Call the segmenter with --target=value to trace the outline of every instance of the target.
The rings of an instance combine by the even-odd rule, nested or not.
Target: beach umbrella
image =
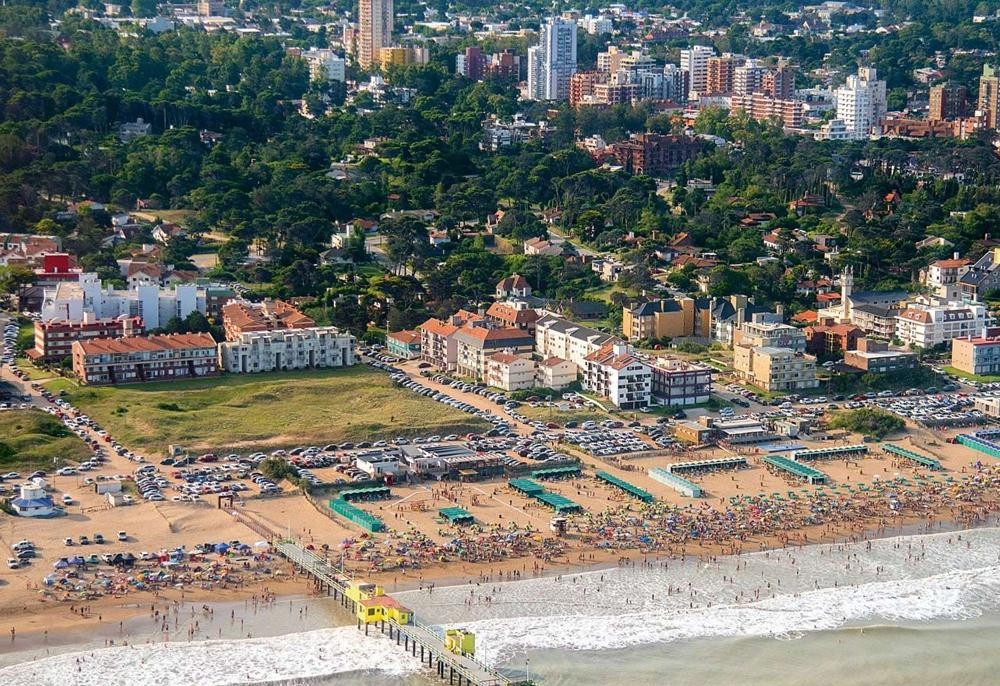
[[[52,565],[56,569],[63,569],[69,567],[69,562],[65,558],[61,558]]]
[[[229,545],[225,543],[219,543],[214,546],[214,551],[218,553],[226,553],[229,549]]]

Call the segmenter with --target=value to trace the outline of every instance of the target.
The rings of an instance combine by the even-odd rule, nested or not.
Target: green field
[[[530,419],[561,424],[570,421],[582,422],[587,421],[603,421],[609,419],[610,415],[598,408],[592,407],[562,411],[557,407],[549,407],[541,406],[532,408],[529,404],[524,403],[516,410]]]
[[[0,410],[0,470],[31,470],[38,469],[51,470],[55,460],[57,465],[68,461],[80,461],[89,458],[92,452],[85,443],[70,431],[56,418],[37,410]]]
[[[60,379],[45,384],[52,391],[67,390],[67,399],[97,421],[126,446],[158,455],[171,443],[197,450],[247,450],[352,441],[388,439],[394,437],[479,431],[489,426],[485,421],[394,385],[384,373],[359,365],[351,368],[224,376],[219,378],[141,384],[117,387],[82,387],[71,381]]]
[[[946,373],[971,381],[974,381],[982,383],[991,383],[1000,382],[1000,375],[977,375],[968,373],[951,366],[942,367]]]

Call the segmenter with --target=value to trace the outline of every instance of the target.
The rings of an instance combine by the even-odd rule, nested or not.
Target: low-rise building
[[[240,302],[231,302],[223,307],[222,312],[226,339],[232,341],[239,340],[244,333],[307,328],[315,327],[315,321],[286,301],[267,299],[260,303]]]
[[[995,375],[1000,374],[1000,328],[995,327],[985,330],[981,336],[969,336],[952,339],[951,366],[965,373],[977,375]]]
[[[751,321],[745,321],[734,333],[734,346],[787,348],[797,352],[806,352],[806,339],[805,332],[801,329],[781,322],[782,312],[774,314],[754,314]]]
[[[421,351],[421,333],[416,330],[402,330],[400,331],[387,333],[386,338],[386,345],[388,353],[398,358],[407,360],[419,358]]]
[[[72,349],[73,371],[83,384],[102,385],[206,377],[220,374],[217,363],[217,344],[211,335],[206,333],[141,336],[112,339],[96,339],[74,342]]]
[[[56,362],[72,356],[73,342],[93,339],[122,338],[141,334],[143,330],[141,318],[124,316],[111,319],[96,319],[87,314],[82,322],[71,322],[55,319],[47,321],[34,321],[34,347],[25,352],[28,358],[36,362]]]
[[[712,378],[712,369],[708,366],[679,359],[663,357],[655,357],[650,362],[652,377],[651,393],[654,401],[664,406],[685,406],[707,402],[710,398]]]
[[[897,315],[895,337],[905,344],[928,348],[961,337],[974,336],[985,328],[989,320],[989,314],[984,305],[973,303],[948,303],[937,305],[929,303],[912,303]]]
[[[1000,397],[988,396],[975,396],[973,399],[974,408],[989,417],[995,418],[1000,417]]]
[[[485,315],[486,320],[495,326],[520,329],[534,334],[535,323],[539,318],[538,312],[529,306],[523,301],[510,301],[508,302],[495,302],[490,306]]]
[[[857,342],[855,350],[849,350],[844,353],[844,365],[866,372],[877,373],[889,373],[916,368],[918,364],[916,353],[898,350],[890,350],[887,343],[866,338],[860,338]]]
[[[815,324],[805,328],[806,348],[810,353],[820,355],[837,355],[856,348],[858,340],[864,336],[864,331],[859,327],[849,324],[835,324],[832,319],[823,319]]]
[[[485,383],[489,386],[500,388],[506,391],[526,390],[535,387],[536,368],[535,364],[530,358],[507,352],[497,352],[487,356],[486,363]]]
[[[557,390],[561,390],[571,385],[577,381],[578,370],[575,364],[567,360],[555,357],[551,357],[538,362],[536,372],[536,386]]]
[[[586,368],[586,357],[610,342],[619,342],[618,338],[555,315],[547,315],[536,321],[535,336],[536,353],[543,358],[555,357],[570,361],[581,371]]]
[[[621,409],[638,409],[650,405],[652,386],[652,371],[647,363],[633,353],[626,343],[612,342],[585,357],[584,387],[588,390],[609,399],[612,404]]]
[[[515,273],[510,276],[500,280],[496,285],[495,294],[498,299],[505,299],[513,297],[528,297],[532,295],[532,288],[526,279],[522,276]]]
[[[701,298],[697,299],[685,297],[650,301],[631,307],[623,307],[622,329],[625,336],[629,341],[668,337],[672,338],[697,337],[709,338],[711,334],[710,300]]]
[[[236,340],[226,341],[219,345],[219,364],[228,373],[250,373],[311,368],[351,366],[355,363],[355,338],[332,327],[312,327],[301,329],[280,329],[268,331],[252,331],[241,334]]]
[[[754,385],[768,392],[779,391],[797,391],[818,387],[815,371],[816,357],[788,348],[780,348],[768,346],[735,345],[734,350],[734,368],[737,375]]]
[[[496,352],[504,351],[516,354],[530,354],[534,346],[534,337],[529,333],[520,329],[502,328],[491,328],[478,324],[466,324],[457,330],[454,335],[456,342],[456,370],[459,375],[481,380],[486,376],[487,360],[490,355]]]
[[[468,321],[474,321],[478,316],[464,311],[460,311],[445,320],[434,318],[429,319],[418,327],[421,336],[420,357],[422,361],[428,362],[438,369],[444,371],[454,370],[457,363],[457,354],[458,346],[455,336],[459,328]]]

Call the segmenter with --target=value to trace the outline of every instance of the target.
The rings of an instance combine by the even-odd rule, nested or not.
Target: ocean
[[[477,634],[477,655],[513,676],[538,678],[542,684],[728,684],[782,686],[786,684],[995,684],[1000,665],[1000,527],[984,527],[970,530],[888,537],[855,544],[818,545],[702,561],[690,558],[545,578],[400,593],[396,597],[415,609],[424,622],[469,628]],[[327,627],[333,621],[347,621],[324,600],[314,600],[307,618],[290,605],[248,621],[256,637],[239,639],[221,625],[232,624],[227,610],[217,611],[220,638],[190,642],[179,640],[107,649],[84,644],[60,646],[58,654],[43,655],[39,650],[0,654],[0,683],[77,684],[81,686],[294,683],[347,686],[389,685],[420,686],[439,682],[387,639],[376,634],[366,638],[352,626]]]

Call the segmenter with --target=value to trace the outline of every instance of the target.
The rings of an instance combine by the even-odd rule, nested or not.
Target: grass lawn
[[[19,369],[27,374],[31,381],[39,381],[51,379],[57,377],[57,374],[35,366],[31,360],[25,357],[17,357],[15,361]]]
[[[968,373],[951,366],[942,367],[946,373],[968,380],[983,383],[991,383],[1000,382],[1000,375],[977,375]]]
[[[610,415],[594,407],[587,407],[562,411],[557,407],[549,407],[541,406],[532,408],[529,404],[523,403],[517,410],[532,420],[538,420],[546,422],[551,421],[561,424],[570,421],[582,422],[587,421],[603,421],[609,419]]]
[[[70,431],[56,418],[37,410],[9,410],[0,412],[0,470],[52,470],[54,457],[58,465],[68,461],[83,461],[91,455],[91,451],[85,443]]]
[[[310,445],[346,441],[377,440],[399,436],[457,433],[482,430],[488,423],[448,406],[395,386],[385,374],[359,364],[352,368],[224,376],[220,378],[151,383],[117,387],[83,387],[62,378],[45,384],[53,391],[67,390],[68,400],[89,415],[127,446],[158,455],[171,443],[197,450],[243,450]]]

